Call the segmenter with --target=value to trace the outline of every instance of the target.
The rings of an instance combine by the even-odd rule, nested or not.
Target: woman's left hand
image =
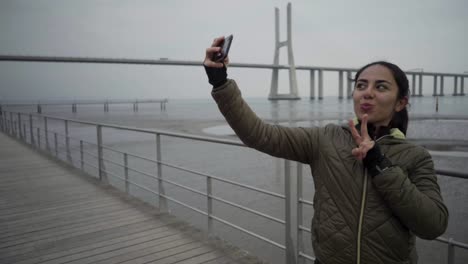
[[[374,147],[375,143],[371,138],[368,133],[367,127],[368,115],[366,114],[362,116],[361,133],[358,132],[354,124],[353,120],[349,120],[349,124],[352,134],[352,135],[357,145],[357,147],[352,149],[352,154],[359,160],[363,160],[366,156],[368,151],[370,150]]]

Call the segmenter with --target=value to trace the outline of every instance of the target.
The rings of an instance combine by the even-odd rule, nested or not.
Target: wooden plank
[[[121,208],[122,204],[115,200],[111,199],[96,199],[95,197],[91,204],[83,204],[79,207],[76,208],[69,205],[73,205],[71,204],[60,205],[51,207],[40,208],[28,212],[22,210],[18,212],[14,212],[14,211],[10,214],[6,214],[0,218],[1,221],[11,221],[24,219],[26,218],[35,219],[39,221],[43,218],[57,217],[61,215],[75,214],[80,214],[84,211],[96,209],[96,210],[100,209],[102,210],[108,207],[117,206]]]
[[[62,238],[72,236],[76,234],[82,233],[93,232],[97,230],[103,229],[113,225],[122,225],[127,223],[136,222],[140,222],[151,219],[151,218],[147,216],[137,215],[136,216],[130,215],[123,218],[117,219],[112,219],[105,222],[95,222],[91,225],[80,226],[74,227],[64,227],[54,228],[45,232],[40,232],[34,233],[30,235],[21,235],[7,238],[5,241],[0,241],[0,250],[24,244],[33,243],[38,243],[43,240]]]
[[[29,258],[51,253],[56,252],[64,251],[84,245],[92,244],[121,237],[128,236],[135,233],[151,231],[149,230],[167,225],[167,222],[156,222],[152,219],[145,222],[132,223],[132,224],[116,227],[99,231],[92,233],[81,234],[73,237],[62,239],[58,241],[47,242],[37,245],[29,247],[24,247],[20,248],[15,251],[8,252],[0,255],[0,260],[3,258],[8,260],[12,259],[12,262],[6,261],[6,263],[15,263],[15,261]]]
[[[176,263],[181,264],[194,264],[205,263],[203,262],[214,260],[223,256],[223,255],[221,252],[217,251],[210,251],[212,252],[207,252],[203,254],[192,257]]]
[[[130,215],[135,212],[134,208],[129,207],[125,209],[119,207],[115,210],[104,212],[97,212],[93,214],[88,214],[72,215],[67,218],[54,218],[53,221],[49,220],[40,222],[32,220],[28,222],[24,223],[20,225],[16,222],[11,223],[7,224],[8,228],[8,232],[2,233],[0,235],[0,241],[3,241],[9,237],[17,237],[21,235],[29,236],[33,233],[37,234],[39,232],[47,232],[54,229],[62,227],[72,227],[83,226],[91,224],[98,222],[106,222],[110,219],[117,219],[125,216]]]
[[[122,243],[117,245],[113,245],[109,247],[98,248],[94,250],[90,250],[86,252],[79,254],[71,255],[64,258],[59,259],[52,261],[48,261],[44,263],[50,264],[67,263],[72,264],[77,263],[84,264],[88,264],[103,260],[123,254],[129,253],[142,247],[142,244],[133,244],[130,242],[126,243]],[[200,243],[188,238],[181,238],[170,242],[162,243],[156,239],[143,244],[149,247],[170,248],[191,243]]]
[[[120,263],[122,264],[134,264],[157,263],[173,263],[198,255],[208,252],[211,252],[213,249],[202,244],[198,242],[193,243],[176,247],[170,248],[166,250],[147,255],[137,258]]]
[[[40,257],[36,257],[21,261],[16,262],[16,264],[25,264],[41,262],[46,261],[59,261],[64,262],[68,259],[73,259],[72,255],[73,256],[77,256],[87,254],[93,254],[89,252],[95,251],[99,249],[103,251],[106,247],[109,248],[113,246],[120,245],[124,242],[129,241],[138,241],[138,239],[145,239],[149,240],[154,239],[159,241],[159,243],[165,243],[173,241],[181,238],[181,235],[167,227],[163,227],[151,230],[150,232],[141,232],[127,236],[120,237],[113,239],[107,240],[89,245],[90,244],[84,244],[80,246],[72,248],[68,250],[61,251],[48,254],[44,254]]]

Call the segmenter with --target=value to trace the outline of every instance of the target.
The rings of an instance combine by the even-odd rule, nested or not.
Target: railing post
[[[10,117],[9,121],[7,116],[4,117],[7,119],[7,130],[10,134],[11,136],[12,132],[12,118],[11,120],[12,116],[12,114],[10,111]]]
[[[128,154],[126,153],[124,153],[124,165],[125,181],[125,190],[126,194],[129,194],[129,181],[128,176],[129,178],[128,161]]]
[[[444,75],[441,75],[440,78],[440,91],[439,95],[442,96],[444,96]]]
[[[29,114],[29,123],[30,137],[31,145],[35,146],[33,145],[35,145],[34,139],[33,124],[32,114]]]
[[[26,137],[27,133],[26,124],[23,124],[23,139],[26,144],[27,142],[27,135]]]
[[[55,155],[58,159],[58,143],[57,134],[58,133],[54,132],[54,141],[55,151]]]
[[[321,100],[323,99],[323,70],[320,69],[318,72],[318,99]]]
[[[433,96],[437,96],[437,75],[434,75],[433,80],[434,81],[433,88]]]
[[[20,139],[23,139],[22,131],[21,122],[22,124],[21,119],[21,113],[18,113],[18,134]]]
[[[454,78],[454,91],[452,95],[455,96],[459,95],[458,92],[458,78],[456,75]]]
[[[453,238],[449,238],[448,241],[448,251],[447,258],[448,256],[447,263],[450,264],[454,264],[455,258],[455,248],[453,242]]]
[[[11,120],[8,120],[8,116],[6,112],[5,114],[5,119],[6,121],[7,131],[10,135],[11,133]],[[10,116],[11,118],[11,115]]]
[[[212,181],[211,177],[207,176],[206,181],[207,179],[207,214],[208,220],[207,218],[208,227],[208,231],[210,234],[213,233],[213,229],[212,208]]]
[[[40,133],[40,129],[41,128],[37,127],[37,148],[40,149],[41,149],[41,144]]]
[[[84,170],[84,157],[83,140],[80,140],[80,167],[83,172]]]
[[[8,121],[8,116],[6,112],[4,115],[6,127],[6,131],[11,134],[11,124],[9,119]]]
[[[343,99],[343,88],[344,90],[343,83],[343,71],[339,71],[339,94],[338,98],[341,99]]]
[[[69,135],[69,131],[68,120],[64,120],[65,126],[65,133],[66,151],[67,161],[70,163],[72,163],[72,160],[70,150]]]
[[[412,88],[411,92],[412,90],[412,95],[415,95],[416,91],[416,75],[414,74],[412,74]]]
[[[464,79],[465,79],[462,75],[461,79],[461,83],[460,85],[461,91],[460,89],[460,93],[463,97],[465,95],[464,90]]]
[[[418,86],[419,90],[419,96],[423,96],[422,88],[423,84],[423,76],[421,73],[419,76],[419,88]]]
[[[10,133],[10,126],[8,118],[7,113],[4,113],[5,122],[6,130],[7,133]]]
[[[352,76],[351,71],[347,71],[347,98],[351,98],[352,96]]]
[[[14,113],[10,112],[10,127],[11,133],[13,136],[15,128],[13,117],[13,114]]]
[[[1,105],[0,106],[0,123],[1,131],[5,132],[4,125],[4,112],[2,112]]]
[[[10,134],[11,134],[10,129],[10,124],[8,118],[7,113],[4,113],[5,124],[6,128],[6,132]]]
[[[0,111],[0,115],[2,126],[1,124],[2,131],[6,133],[6,123],[5,114],[7,114],[3,111]]]
[[[315,70],[310,70],[310,100],[315,99]]]
[[[158,183],[159,203],[159,210],[162,212],[166,212],[168,211],[167,202],[163,195],[165,195],[162,178],[162,163],[161,165],[162,160],[161,147],[161,142],[160,135],[158,132],[156,135],[156,146],[157,172]]]
[[[102,139],[102,127],[101,125],[97,125],[96,127],[97,131],[97,138],[98,156],[98,171],[99,179],[102,183],[104,177],[103,170],[103,158]]]
[[[1,129],[4,133],[5,131],[5,127],[4,122],[5,124],[4,119],[4,112],[2,112],[1,107],[0,105],[0,117]]]
[[[44,128],[45,134],[46,150],[49,151],[50,151],[50,148],[48,136],[48,128],[47,117],[44,116]]]
[[[303,190],[302,185],[303,179],[302,174],[303,168],[301,163],[297,161],[297,199],[297,230],[298,234],[297,235],[297,239],[296,243],[297,247],[296,254],[298,262],[300,264],[304,263],[304,259],[303,258],[299,256],[299,253],[304,250],[303,245],[303,233],[301,229],[299,228],[304,224],[302,223],[303,217],[303,206],[301,202],[299,202],[303,197]]]
[[[6,134],[7,132],[7,126],[6,121],[7,123],[6,118],[6,113],[4,110],[1,114],[2,122],[2,132],[3,130]]]
[[[291,264],[297,264],[296,252],[294,244],[295,239],[293,238],[295,233],[297,233],[297,228],[295,231],[292,226],[292,206],[291,173],[291,163],[289,160],[285,160],[285,235],[286,255],[285,253],[286,263]]]

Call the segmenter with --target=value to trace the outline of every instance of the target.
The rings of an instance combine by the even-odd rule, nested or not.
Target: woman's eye
[[[385,90],[388,88],[384,85],[377,85],[377,89],[380,90]]]
[[[358,83],[356,86],[357,89],[361,90],[366,88],[366,85],[363,83]]]

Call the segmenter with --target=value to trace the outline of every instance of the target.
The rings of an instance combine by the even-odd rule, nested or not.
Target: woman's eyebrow
[[[376,83],[385,83],[392,84],[392,83],[386,80],[377,80]]]

